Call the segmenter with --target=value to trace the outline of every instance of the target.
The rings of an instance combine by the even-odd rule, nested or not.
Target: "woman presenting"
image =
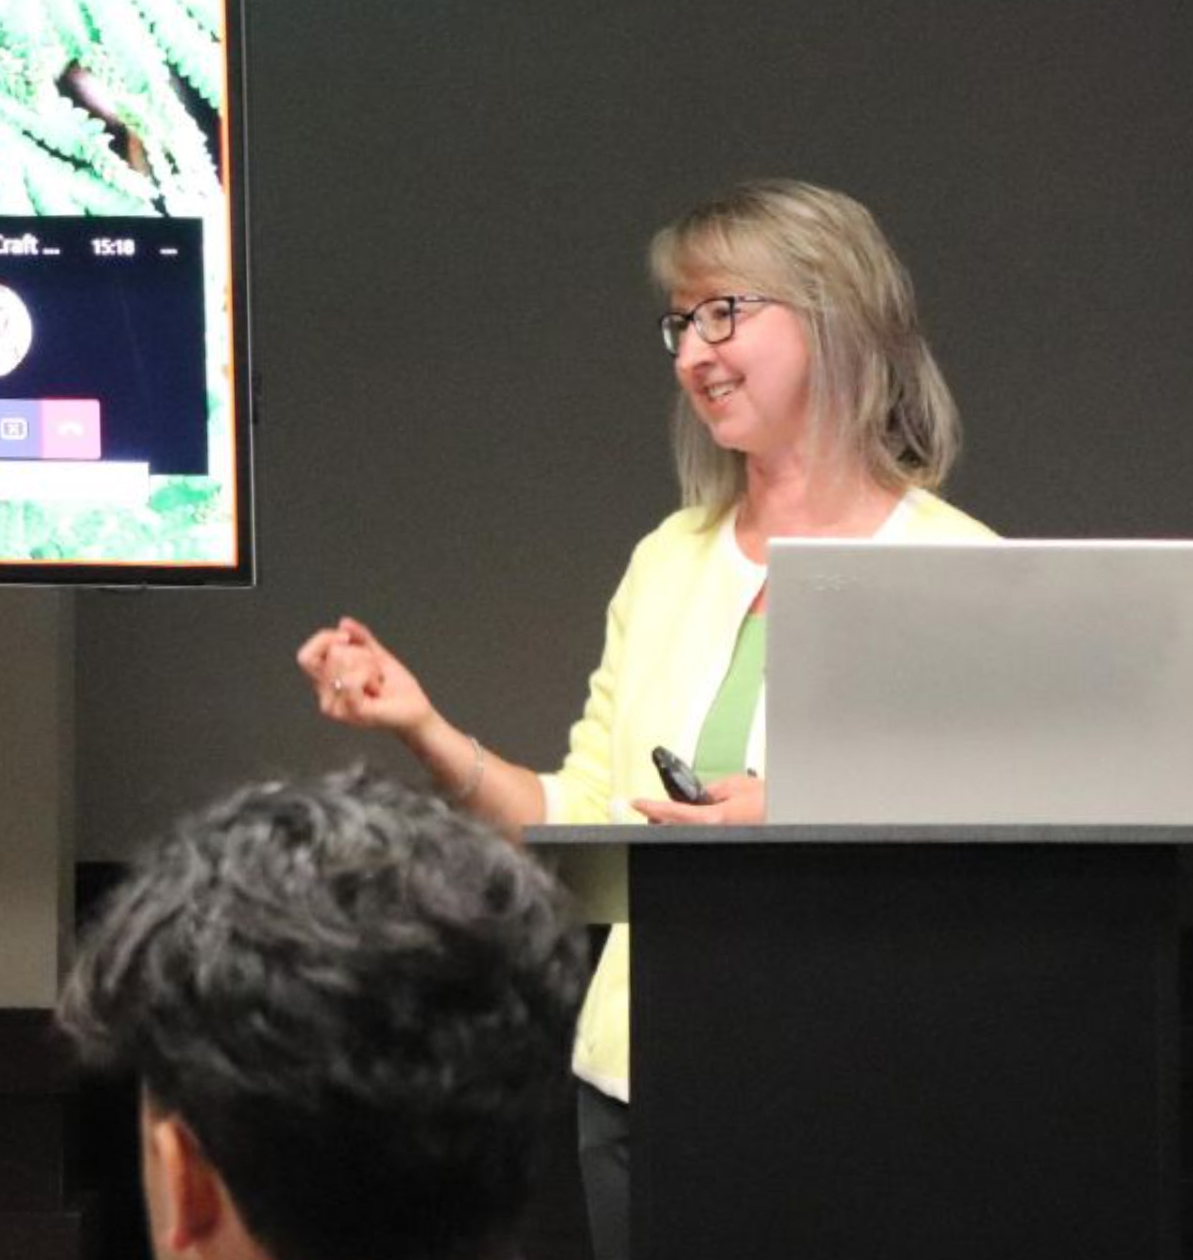
[[[561,769],[544,775],[503,760],[440,715],[410,672],[361,623],[349,618],[316,633],[298,652],[324,713],[338,721],[393,731],[459,803],[515,837],[531,824],[618,822],[749,824],[763,821],[765,753],[761,716],[767,539],[784,535],[906,541],[990,536],[989,530],[935,495],[956,453],[959,433],[955,406],[918,326],[910,281],[874,220],[862,206],[841,194],[789,180],[748,182],[661,230],[651,245],[651,266],[668,308],[659,325],[680,386],[673,439],[684,506],[639,543],[609,607],[604,652]],[[629,931],[624,923],[612,929],[582,1013],[573,1061],[580,1085],[581,1158],[597,1260],[628,1257]],[[712,802],[694,806],[662,799],[650,751],[660,743],[691,761]]]

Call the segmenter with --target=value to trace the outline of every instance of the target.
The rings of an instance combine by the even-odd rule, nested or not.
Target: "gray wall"
[[[642,255],[652,229],[695,199],[748,174],[791,174],[851,191],[880,215],[916,278],[926,323],[967,420],[967,455],[951,486],[955,500],[1011,535],[1193,534],[1193,370],[1187,342],[1193,322],[1193,8],[1179,0],[900,0],[715,2],[406,0],[248,0],[256,363],[265,383],[258,441],[262,586],[250,593],[85,594],[78,604],[79,839],[84,858],[118,857],[173,809],[247,776],[339,763],[357,754],[407,768],[385,740],[322,723],[292,662],[295,647],[312,628],[351,609],[397,644],[445,710],[487,742],[535,765],[555,763],[600,647],[603,610],[632,542],[674,504],[665,433],[671,379],[654,331]]]
[[[55,590],[4,590],[0,620],[0,659],[11,664],[0,672],[0,710],[4,728],[3,786],[0,790],[0,1008],[48,1008],[55,1003],[61,965],[68,959],[72,937],[74,789],[74,668],[72,596]],[[0,1216],[13,1205],[4,1203]]]

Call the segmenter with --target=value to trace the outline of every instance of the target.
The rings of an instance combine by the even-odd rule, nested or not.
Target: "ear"
[[[143,1115],[147,1190],[153,1185],[157,1202],[151,1206],[152,1225],[161,1244],[171,1253],[181,1253],[192,1247],[201,1247],[217,1236],[228,1207],[219,1175],[207,1159],[193,1133],[177,1115],[156,1116],[149,1110]]]

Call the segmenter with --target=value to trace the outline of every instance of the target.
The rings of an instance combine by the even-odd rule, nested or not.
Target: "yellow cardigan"
[[[605,645],[582,716],[571,730],[569,752],[559,772],[542,777],[549,823],[642,823],[627,802],[636,797],[659,797],[661,788],[649,752],[661,743],[690,761],[706,714],[727,669],[741,623],[765,576],[765,568],[746,559],[735,544],[733,514],[711,529],[700,530],[702,511],[687,509],[672,514],[638,544],[608,610]],[[576,1074],[615,1099],[629,1100],[629,930],[621,923],[612,929],[581,1014],[573,1064]],[[930,493],[912,489],[874,537],[882,542],[994,537],[988,528]],[[762,773],[765,765],[764,730],[756,719],[747,762]]]

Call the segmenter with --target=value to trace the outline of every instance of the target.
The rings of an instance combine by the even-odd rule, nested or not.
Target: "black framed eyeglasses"
[[[660,317],[659,323],[665,348],[672,357],[677,356],[683,334],[690,324],[707,344],[713,345],[729,340],[735,333],[738,307],[742,305],[771,303],[778,299],[753,294],[716,296],[705,299],[686,312],[667,312]]]

